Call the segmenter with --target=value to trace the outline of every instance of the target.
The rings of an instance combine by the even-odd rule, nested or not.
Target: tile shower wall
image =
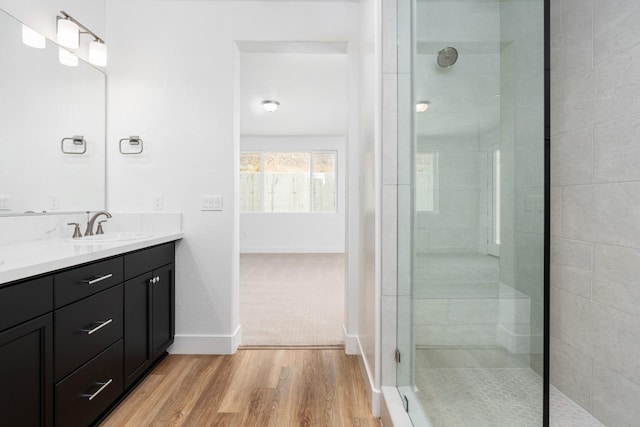
[[[640,30],[640,2],[632,0],[551,0],[551,98],[552,102],[551,119],[552,250],[551,257],[551,383],[606,425],[625,426],[637,425],[640,414],[640,223],[640,148]]]

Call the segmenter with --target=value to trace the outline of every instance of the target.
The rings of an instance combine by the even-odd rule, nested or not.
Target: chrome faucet
[[[86,236],[92,236],[94,235],[93,230],[94,224],[96,220],[99,216],[104,215],[108,218],[112,218],[112,216],[109,212],[105,211],[97,211],[91,218],[87,220],[87,226],[86,230],[84,234]],[[89,215],[89,212],[87,212],[87,215]]]

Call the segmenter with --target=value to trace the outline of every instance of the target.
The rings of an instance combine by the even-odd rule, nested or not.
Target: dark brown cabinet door
[[[175,311],[174,307],[175,291],[174,279],[175,275],[173,262],[171,263],[125,282],[125,303],[124,358],[125,388],[133,384],[168,347],[173,343],[175,331]]]
[[[150,365],[152,356],[151,343],[149,332],[151,328],[151,283],[152,275],[149,273],[125,282],[124,314],[125,318],[124,341],[124,357],[125,389],[132,385]]]
[[[174,264],[172,263],[153,271],[153,276],[156,280],[152,285],[152,330],[151,334],[152,342],[153,358],[155,359],[165,352],[169,345],[173,343],[175,331],[175,310],[174,312],[175,286],[174,284],[175,276]]]
[[[0,389],[0,424],[14,427],[23,426],[53,426],[53,316],[48,314],[17,326],[0,333],[0,381],[2,385]]]

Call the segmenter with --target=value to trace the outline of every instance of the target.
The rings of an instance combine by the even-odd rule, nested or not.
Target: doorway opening
[[[346,164],[348,119],[346,43],[274,42],[237,42],[239,49],[239,94],[240,140],[239,189],[240,224],[239,243],[240,255],[239,278],[240,322],[242,326],[242,346],[333,346],[344,344],[345,292]]]

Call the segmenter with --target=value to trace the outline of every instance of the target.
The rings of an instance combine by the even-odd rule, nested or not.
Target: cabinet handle
[[[88,335],[90,335],[111,323],[113,320],[112,318],[108,320],[100,323],[98,326],[90,330],[84,330],[86,331]]]
[[[87,399],[90,401],[94,399],[96,397],[107,387],[112,383],[113,379],[109,379],[106,383],[102,383],[103,384],[102,385],[96,392],[91,395],[84,395],[89,398]],[[98,384],[102,384],[100,383],[98,383]]]
[[[112,274],[108,274],[92,279],[88,279],[83,281],[83,282],[89,284],[87,285],[92,285],[101,281],[111,278],[114,275]]]

